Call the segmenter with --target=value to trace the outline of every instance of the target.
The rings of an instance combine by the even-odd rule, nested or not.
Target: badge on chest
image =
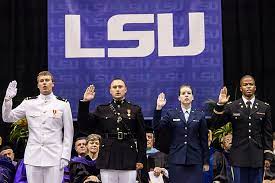
[[[52,112],[52,117],[55,118],[61,118],[62,116],[62,112],[59,110],[53,109]]]

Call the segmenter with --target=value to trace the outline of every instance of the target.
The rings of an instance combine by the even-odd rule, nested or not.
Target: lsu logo
[[[138,46],[134,48],[81,48],[81,36],[80,15],[65,15],[65,58],[104,58],[107,51],[107,57],[146,57],[153,53],[155,49],[155,30],[137,31],[126,31],[122,28],[127,24],[133,23],[138,24],[154,23],[154,14],[119,14],[113,16],[108,20],[107,27],[107,40],[113,41],[114,40],[118,41],[123,40],[138,40]],[[158,48],[158,56],[194,56],[202,53],[205,48],[205,32],[204,13],[200,12],[188,13],[189,23],[189,45],[174,47],[173,30],[173,13],[161,14],[157,14],[157,24]]]

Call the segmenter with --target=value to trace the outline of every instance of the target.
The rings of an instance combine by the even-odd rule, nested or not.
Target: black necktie
[[[247,113],[250,114],[251,108],[251,103],[252,105],[251,101],[247,101],[246,103]]]

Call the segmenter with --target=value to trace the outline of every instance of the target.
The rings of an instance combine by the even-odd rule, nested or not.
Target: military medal
[[[129,118],[130,120],[131,113],[131,109],[127,109],[127,115]]]
[[[122,121],[122,117],[120,116],[118,116],[117,121],[117,123],[120,123]]]

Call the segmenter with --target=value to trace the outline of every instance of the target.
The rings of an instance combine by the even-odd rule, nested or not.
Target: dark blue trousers
[[[234,183],[262,183],[263,177],[263,168],[259,168],[241,167],[233,167],[234,179]]]

